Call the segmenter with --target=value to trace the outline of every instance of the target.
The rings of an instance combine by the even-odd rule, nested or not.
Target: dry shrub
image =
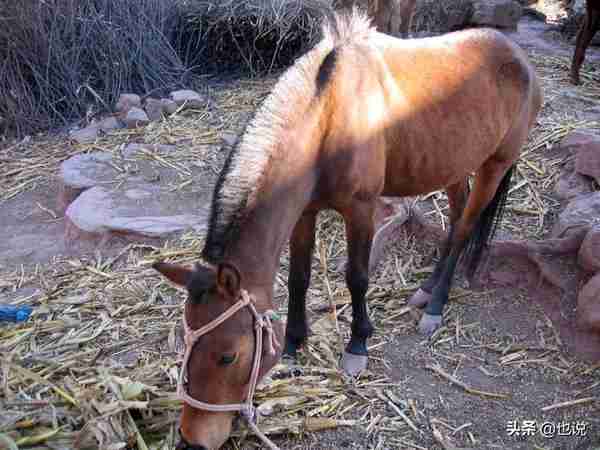
[[[25,0],[21,2],[8,1],[1,10],[0,43],[0,99],[0,116],[5,117],[5,126],[13,129],[19,134],[32,132],[67,123],[99,108],[106,109],[122,91],[145,92],[167,86],[183,85],[189,81],[189,74],[169,41],[169,34],[178,20],[175,0],[129,0],[125,2],[118,0]]]
[[[319,20],[332,9],[330,0],[218,0],[206,1],[172,0],[28,0],[20,1],[0,0],[0,133],[10,131],[22,135],[68,124],[84,115],[109,110],[120,93],[129,92],[144,94],[180,87],[193,87],[194,73],[221,72],[240,69],[254,74],[288,65],[315,42],[320,30]]]
[[[290,65],[298,55],[310,48],[319,37],[321,19],[333,11],[331,0],[213,0],[211,1],[196,1],[190,4],[190,8],[185,17],[186,24],[177,47],[185,63],[189,66],[205,71],[219,71],[238,70],[256,74]]]

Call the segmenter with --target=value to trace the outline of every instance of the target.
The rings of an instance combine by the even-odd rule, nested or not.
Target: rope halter
[[[224,412],[237,411],[245,418],[249,426],[260,439],[272,450],[279,450],[277,446],[264,435],[258,428],[256,424],[256,409],[253,404],[253,399],[260,371],[263,342],[263,332],[267,334],[266,348],[271,355],[275,355],[280,345],[274,332],[271,319],[278,320],[274,311],[268,310],[261,314],[256,310],[254,298],[249,295],[247,291],[242,289],[240,293],[240,299],[215,319],[197,330],[193,330],[188,326],[185,311],[183,320],[185,351],[178,381],[177,392],[180,399],[194,408],[212,412]],[[200,337],[210,332],[245,307],[249,308],[254,320],[254,332],[256,341],[252,368],[250,376],[249,389],[246,402],[237,404],[211,404],[200,401],[190,396],[187,391],[187,367],[193,347]]]

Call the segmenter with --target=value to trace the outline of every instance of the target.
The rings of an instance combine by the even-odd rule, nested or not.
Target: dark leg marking
[[[316,213],[311,212],[302,214],[292,233],[290,241],[290,264],[288,282],[289,301],[284,352],[284,356],[295,358],[298,348],[304,344],[308,335],[308,327],[306,315],[306,294],[310,283],[311,273],[311,263],[315,239]]]

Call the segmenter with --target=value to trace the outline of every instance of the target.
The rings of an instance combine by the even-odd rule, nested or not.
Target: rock
[[[473,2],[473,13],[470,19],[470,24],[478,26],[488,26],[498,28],[513,29],[517,29],[517,24],[522,15],[522,7],[517,1],[511,0],[477,0]]]
[[[581,131],[576,131],[569,134],[564,138],[560,142],[557,146],[557,149],[569,153],[576,153],[583,148],[587,147],[589,145],[596,145],[600,138],[591,131],[587,132]]]
[[[143,109],[137,107],[133,107],[129,109],[123,119],[123,123],[124,122],[127,128],[136,128],[142,126],[147,125],[150,121],[149,117]]]
[[[591,273],[595,273],[600,272],[600,226],[595,226],[589,230],[584,239],[578,253],[578,263],[582,268]]]
[[[166,113],[170,115],[175,113],[178,109],[178,105],[173,100],[169,99],[161,99],[161,103],[163,104],[163,108]]]
[[[115,106],[116,112],[126,113],[130,109],[134,107],[137,108],[142,108],[140,96],[133,94],[121,94]]]
[[[589,229],[600,224],[600,192],[594,192],[589,194],[581,195],[572,200],[560,214],[557,221],[554,226],[551,235],[553,237],[565,237],[574,232],[578,232],[582,229]]]
[[[115,173],[115,169],[110,165],[112,158],[112,154],[105,152],[96,152],[85,154],[78,154],[64,161],[60,167],[60,178],[62,183],[70,187],[80,189],[86,189],[95,186],[100,182],[108,180]]]
[[[579,293],[577,303],[577,322],[580,327],[596,332],[600,332],[600,274],[597,274],[585,284]]]
[[[96,126],[97,128],[106,133],[115,130],[124,128],[124,124],[115,116],[110,116],[97,123]]]
[[[61,164],[59,174],[60,185],[57,206],[58,210],[63,213],[71,202],[75,200],[84,190],[92,187],[103,181],[108,181],[115,177],[116,171],[109,163],[112,159],[112,154],[103,152],[95,152],[93,153],[76,155],[66,160]]]
[[[99,132],[99,128],[95,125],[91,125],[80,130],[71,131],[69,134],[70,138],[78,143],[82,144],[91,143],[95,141],[98,137]]]
[[[144,104],[144,108],[150,120],[153,121],[161,120],[165,111],[165,107],[164,103],[160,100],[154,99],[149,97]]]
[[[588,176],[594,179],[600,185],[600,136],[593,135],[589,138],[587,143],[579,148],[577,154],[575,169],[579,174]]]
[[[178,90],[170,93],[170,98],[179,106],[185,105],[186,108],[200,108],[204,106],[206,102],[205,98],[197,92],[192,90]]]
[[[565,200],[569,201],[578,196],[583,194],[587,194],[593,191],[590,180],[584,176],[576,172],[575,171],[575,163],[571,160],[563,169],[555,186],[554,191],[557,197],[561,200]]]
[[[78,154],[66,160],[61,164],[59,174],[59,195],[57,201],[57,208],[61,213],[85,190],[100,185],[105,185],[109,183],[118,183],[123,178],[132,182],[157,179],[160,175],[150,161],[145,156],[141,150],[145,149],[153,153],[166,154],[173,151],[176,147],[172,145],[160,144],[142,144],[132,143],[127,145],[121,154],[126,160],[137,159],[133,165],[128,161],[124,161],[108,152],[95,152],[87,154]],[[115,168],[127,164],[132,168],[123,173]],[[168,177],[168,173],[162,173],[163,178]]]
[[[70,237],[78,236],[82,232],[87,235],[103,235],[111,233],[149,237],[163,237],[175,232],[193,229],[199,233],[205,230],[207,219],[206,206],[202,214],[190,214],[189,211],[199,211],[190,207],[186,202],[182,202],[178,193],[167,188],[151,184],[137,184],[126,186],[118,190],[110,190],[102,186],[96,186],[83,192],[68,207],[65,214],[68,220],[68,233]]]
[[[195,166],[189,167],[190,177],[187,182],[182,184],[181,172],[160,160],[148,157],[143,150],[169,158],[176,147],[172,145],[131,143],[120,152],[99,152],[75,155],[62,163],[60,168],[61,194],[59,198],[61,210],[65,215],[66,244],[76,239],[104,239],[116,235],[138,239],[164,237],[185,230],[205,231],[213,186],[207,186],[205,177],[200,176],[201,170]]]

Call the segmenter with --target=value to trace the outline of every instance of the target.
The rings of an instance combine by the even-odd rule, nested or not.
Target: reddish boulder
[[[600,272],[600,226],[594,226],[587,234],[578,253],[578,262],[581,267],[587,271],[593,273]]]
[[[115,130],[122,129],[124,126],[118,118],[114,116],[109,116],[97,123],[96,126],[98,129],[106,133]]]
[[[136,107],[132,107],[125,115],[122,120],[125,124],[127,128],[135,128],[147,125],[150,121],[149,117],[143,109]]]
[[[590,280],[587,283],[579,292],[577,304],[577,321],[579,326],[588,330],[600,333],[600,274],[597,274]]]
[[[161,99],[161,102],[163,106],[164,111],[169,115],[171,115],[178,111],[179,106],[173,100],[164,98],[166,99]]]
[[[130,109],[134,107],[141,108],[141,99],[139,95],[133,94],[121,94],[115,106],[116,111],[124,113]]]
[[[584,145],[578,150],[575,169],[577,173],[593,178],[600,185],[600,136],[594,136],[594,139],[589,140],[586,145]]]
[[[192,90],[178,90],[170,93],[170,99],[175,102],[179,106],[183,106],[186,108],[201,108],[205,106],[206,101],[206,97],[197,92]]]
[[[566,152],[577,153],[581,149],[585,147],[598,141],[599,137],[590,132],[579,131],[575,131],[567,135],[566,137],[562,139],[557,148]]]
[[[149,119],[153,121],[161,120],[166,111],[165,112],[165,107],[164,103],[160,100],[152,98],[148,98],[145,103],[144,106],[145,111]]]
[[[568,204],[566,208],[561,212],[553,228],[551,235],[553,237],[566,237],[570,234],[584,230],[588,230],[595,226],[600,225],[600,192],[593,192],[593,193],[578,196]]]
[[[554,191],[557,197],[561,200],[565,200],[569,201],[582,194],[587,194],[592,192],[591,181],[587,178],[574,170],[574,163],[570,161],[563,169],[555,186]]]

